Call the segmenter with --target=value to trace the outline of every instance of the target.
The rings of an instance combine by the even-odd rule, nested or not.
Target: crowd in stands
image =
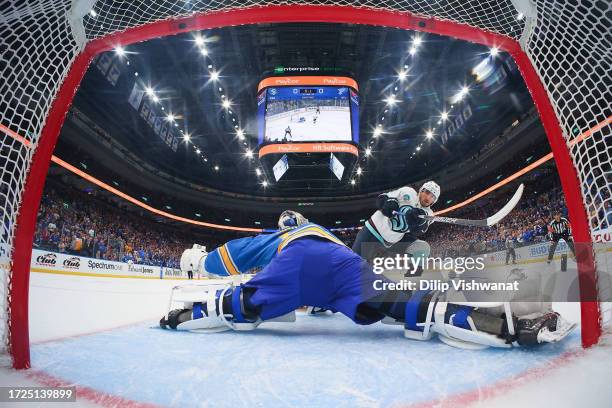
[[[60,190],[47,186],[40,205],[34,241],[34,248],[42,249],[81,256],[114,261],[130,262],[137,264],[178,268],[180,257],[184,249],[191,246],[195,240],[182,234],[171,231],[154,222],[132,216],[105,203],[85,193],[64,189]]]
[[[530,197],[524,195],[521,201],[511,214],[493,227],[465,227],[448,224],[433,224],[424,239],[428,241],[432,248],[432,256],[462,256],[504,250],[506,238],[512,239],[517,247],[523,246],[547,240],[547,225],[552,219],[552,213],[558,210],[567,218],[567,212],[562,192],[559,188]],[[480,209],[480,213],[474,212],[461,214],[466,218],[484,218],[499,209],[499,202],[495,208]]]
[[[36,248],[107,260],[129,262],[140,264],[178,268],[181,253],[195,242],[206,245],[209,250],[237,237],[213,231],[204,238],[194,236],[182,229],[172,228],[127,212],[92,195],[67,186],[47,186],[40,206],[34,242]],[[558,210],[567,217],[563,193],[560,188],[545,188],[545,192],[537,193],[533,184],[526,192],[518,206],[509,216],[493,227],[466,227],[440,223],[434,223],[422,238],[431,244],[432,256],[448,257],[463,256],[503,250],[506,239],[510,237],[517,247],[547,240],[547,225],[552,218],[552,213]],[[483,200],[477,205],[472,205],[452,215],[453,216],[476,219],[485,218],[499,209],[501,203],[510,197],[498,196],[487,201]],[[333,231],[350,248],[359,230],[355,228],[346,228]],[[611,200],[603,200],[605,205],[601,228],[612,226],[612,211]]]

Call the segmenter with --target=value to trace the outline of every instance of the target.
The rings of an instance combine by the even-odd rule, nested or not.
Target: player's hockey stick
[[[438,222],[448,223],[457,225],[470,226],[491,226],[496,224],[508,215],[516,206],[520,200],[525,186],[521,184],[506,205],[496,213],[486,219],[474,220],[447,217],[423,215],[421,218]]]

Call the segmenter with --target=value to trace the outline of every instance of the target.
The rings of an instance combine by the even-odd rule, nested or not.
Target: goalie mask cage
[[[14,0],[3,3],[0,22],[0,143],[1,147],[0,212],[2,216],[0,235],[0,331],[4,354],[12,356],[13,367],[29,368],[28,295],[31,252],[38,208],[50,159],[66,113],[79,84],[93,57],[102,52],[152,38],[196,30],[244,24],[296,22],[367,24],[435,33],[496,47],[511,54],[519,68],[536,104],[555,159],[569,211],[575,242],[586,243],[579,266],[583,346],[596,344],[609,319],[609,310],[600,306],[601,291],[610,289],[599,287],[591,234],[606,227],[604,207],[610,203],[610,153],[605,139],[610,136],[610,86],[610,43],[611,11],[608,1],[556,0],[431,0],[204,0]]]

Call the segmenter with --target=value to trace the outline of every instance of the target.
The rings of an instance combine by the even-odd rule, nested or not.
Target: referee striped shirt
[[[569,234],[571,228],[569,223],[567,219],[561,216],[559,221],[554,220],[554,219],[549,223],[549,227],[552,232],[556,234]]]

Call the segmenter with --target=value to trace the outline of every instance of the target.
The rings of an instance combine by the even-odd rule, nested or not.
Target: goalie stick
[[[504,207],[494,214],[486,219],[474,220],[437,216],[421,215],[420,217],[428,220],[445,223],[467,226],[492,226],[496,224],[508,215],[516,206],[520,200],[525,186],[522,183],[517,189],[513,196]]]

